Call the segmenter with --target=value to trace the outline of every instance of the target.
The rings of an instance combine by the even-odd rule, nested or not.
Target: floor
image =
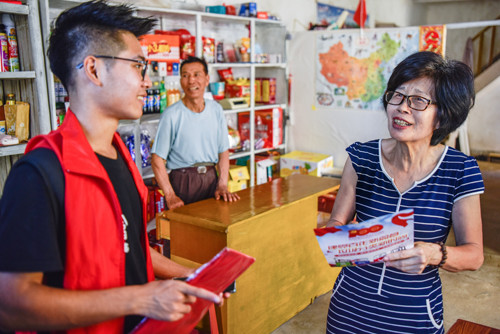
[[[495,328],[500,329],[500,241],[499,243],[500,233],[500,163],[483,162],[479,161],[485,184],[486,191],[481,197],[481,205],[483,224],[484,254],[484,263],[478,271],[468,272],[451,273],[441,269],[441,276],[443,284],[444,306],[444,324],[446,332],[458,319],[462,319]],[[313,334],[326,333],[326,317],[330,296],[330,292],[317,298],[312,304],[275,330],[272,334]],[[452,244],[454,241],[451,234],[447,244]]]

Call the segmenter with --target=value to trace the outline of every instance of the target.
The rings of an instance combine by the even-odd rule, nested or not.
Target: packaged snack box
[[[298,151],[293,151],[289,153],[281,156],[280,165],[280,177],[286,177],[293,174],[306,174],[316,176],[322,176],[322,172],[327,169],[333,167],[333,157],[327,154],[313,153]]]
[[[180,58],[180,37],[177,35],[150,34],[140,36],[140,42],[144,53],[149,61],[173,61],[178,62]]]

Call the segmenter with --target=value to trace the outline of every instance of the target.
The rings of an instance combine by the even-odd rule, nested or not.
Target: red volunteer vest
[[[65,178],[66,255],[63,288],[73,290],[97,290],[125,286],[124,230],[118,198],[107,174],[88,142],[77,118],[70,110],[60,128],[47,135],[39,135],[30,140],[25,153],[37,148],[44,147],[53,150],[59,158]],[[141,199],[144,227],[143,246],[145,250],[148,280],[154,280],[154,276],[146,230],[147,195],[148,191],[136,166],[119,135],[114,133],[113,143],[124,159],[132,175]],[[70,330],[66,333],[77,334],[98,334],[123,333],[123,317],[88,327]]]

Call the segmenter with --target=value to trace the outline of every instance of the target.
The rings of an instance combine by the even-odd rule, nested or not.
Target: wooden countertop
[[[237,192],[241,199],[236,202],[225,202],[222,200],[209,199],[194,203],[172,210],[166,211],[165,214],[168,219],[190,224],[221,232],[227,232],[230,227],[248,219],[252,217],[283,206],[309,196],[312,196],[320,192],[328,190],[340,184],[340,179],[324,178],[306,175],[296,174],[285,178],[280,178],[267,183]]]

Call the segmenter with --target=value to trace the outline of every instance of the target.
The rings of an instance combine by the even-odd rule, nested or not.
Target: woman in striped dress
[[[327,321],[327,333],[444,333],[442,293],[438,267],[453,272],[478,269],[483,261],[482,227],[479,196],[485,190],[476,159],[439,143],[464,122],[474,102],[473,74],[468,66],[458,61],[446,60],[433,52],[419,52],[408,57],[396,67],[389,80],[383,102],[387,113],[390,138],[351,145],[347,150],[349,157],[344,168],[341,184],[328,226],[347,224],[355,218],[358,222],[406,209],[414,209],[415,247],[387,255],[382,263],[343,268],[334,286]],[[457,246],[445,248],[444,243],[452,225]]]

